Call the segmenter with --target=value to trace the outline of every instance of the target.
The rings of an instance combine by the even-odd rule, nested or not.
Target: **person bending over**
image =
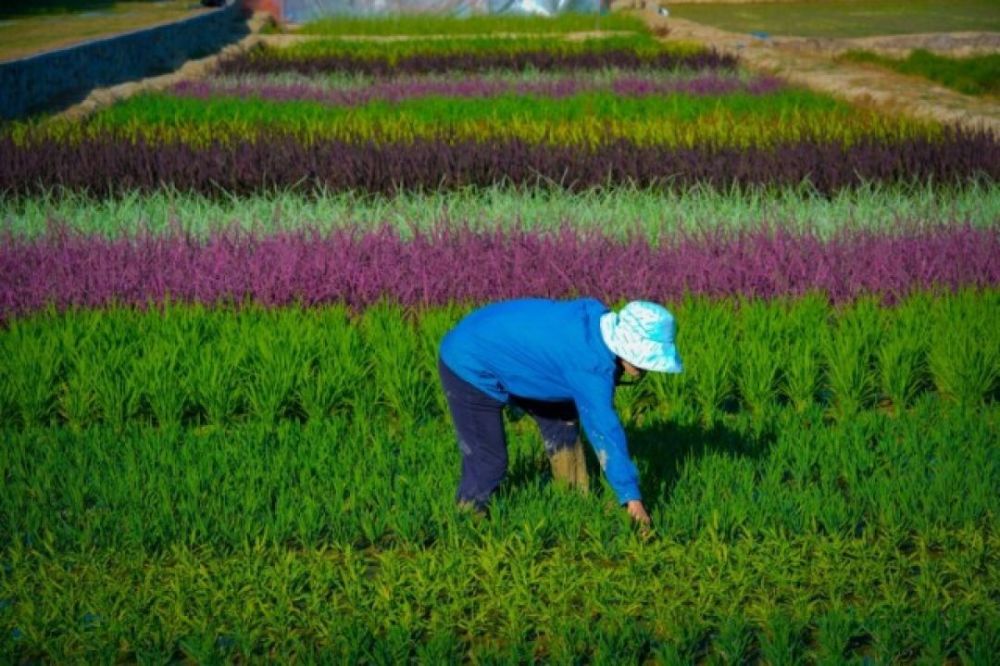
[[[602,469],[621,504],[635,520],[648,525],[650,520],[640,495],[637,470],[629,456],[625,434],[613,404],[614,391],[624,375],[639,378],[647,371],[678,373],[684,368],[675,346],[675,321],[668,309],[648,301],[632,301],[616,313],[596,299],[555,300],[532,298],[492,303],[469,314],[445,335],[440,345],[438,363],[440,378],[453,420],[461,456],[461,478],[455,498],[460,508],[483,512],[507,472],[508,457],[502,410],[510,405],[530,414],[539,425],[554,477],[586,491],[588,482],[579,435],[581,423]]]

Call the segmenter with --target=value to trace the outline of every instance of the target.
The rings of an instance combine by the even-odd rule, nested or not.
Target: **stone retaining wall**
[[[36,112],[64,108],[82,100],[94,89],[173,71],[192,58],[202,58],[249,33],[241,0],[229,0],[225,7],[174,22],[92,41],[0,64],[0,119],[17,119]]]

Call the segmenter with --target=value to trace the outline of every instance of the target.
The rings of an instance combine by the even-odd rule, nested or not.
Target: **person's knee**
[[[579,440],[579,425],[577,421],[567,420],[549,420],[539,424],[546,452],[550,456],[558,451],[576,446]]]

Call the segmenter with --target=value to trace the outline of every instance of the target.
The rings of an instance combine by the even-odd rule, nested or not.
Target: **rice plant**
[[[828,324],[828,312],[826,303],[816,293],[798,302],[787,318],[789,337],[786,366],[782,384],[782,393],[800,413],[815,402],[824,383],[821,371],[821,338],[810,333],[817,331],[825,331]]]
[[[25,427],[47,424],[53,414],[57,381],[62,372],[62,360],[57,348],[53,348],[52,341],[38,335],[39,322],[13,324],[4,336],[2,373],[4,377],[3,386],[3,420],[17,420]]]
[[[781,323],[786,315],[778,308],[763,301],[756,300],[741,305],[739,315],[740,338],[746,343],[738,352],[736,363],[736,385],[743,400],[752,413],[759,417],[763,416],[777,403],[779,383],[783,376],[788,353]]]
[[[298,318],[287,317],[287,311],[259,311],[260,324],[247,317],[242,320],[248,326],[240,335],[241,340],[252,340],[248,353],[243,359],[239,384],[250,411],[265,422],[272,423],[296,409],[292,401],[298,388],[297,382],[311,361],[311,350],[305,347],[303,336],[297,332]]]
[[[879,310],[877,305],[869,300],[862,300],[850,312],[839,318],[836,327],[828,330],[821,347],[825,363],[827,383],[831,393],[831,407],[836,418],[844,419],[852,417],[858,410],[869,407],[875,396],[876,385],[872,355],[880,343],[878,322]]]
[[[996,335],[1000,321],[1000,305],[991,295],[981,302],[972,291],[963,291],[956,298],[934,304],[931,315],[931,329],[938,343],[931,343],[928,356],[931,373],[938,392],[963,405],[973,406],[996,395],[998,379],[997,361],[1000,357],[1000,336]]]
[[[737,348],[731,343],[735,336],[734,317],[727,304],[711,304],[699,299],[684,304],[680,316],[688,322],[679,329],[678,340],[681,349],[687,349],[685,364],[692,377],[692,387],[703,421],[710,425],[733,396],[734,376],[737,359]],[[684,341],[689,341],[685,348]]]
[[[886,318],[884,337],[877,349],[877,359],[880,391],[891,403],[895,410],[907,409],[929,380],[927,366],[928,339],[926,332],[930,314],[929,303],[923,298],[913,298],[891,318]]]

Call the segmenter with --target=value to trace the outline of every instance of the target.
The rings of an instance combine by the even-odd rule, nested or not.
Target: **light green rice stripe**
[[[1000,224],[1000,188],[994,185],[971,183],[965,188],[943,188],[931,186],[866,186],[827,198],[805,188],[772,190],[724,191],[698,187],[678,195],[647,189],[621,188],[578,194],[541,189],[522,191],[502,187],[431,194],[408,193],[395,197],[366,197],[351,193],[332,193],[311,197],[285,192],[215,200],[196,195],[167,191],[148,195],[134,194],[118,199],[92,200],[78,194],[54,192],[39,198],[0,200],[0,217],[5,231],[19,237],[39,237],[51,222],[63,223],[80,233],[113,237],[145,230],[158,234],[179,228],[198,236],[220,227],[234,225],[267,233],[309,225],[324,230],[346,226],[371,228],[390,223],[406,234],[446,222],[466,223],[480,229],[520,227],[541,232],[569,224],[586,233],[596,231],[620,238],[639,232],[652,239],[677,232],[719,228],[748,229],[767,223],[799,231],[809,230],[824,237],[844,228],[875,230],[887,233],[963,222],[982,228]]]

